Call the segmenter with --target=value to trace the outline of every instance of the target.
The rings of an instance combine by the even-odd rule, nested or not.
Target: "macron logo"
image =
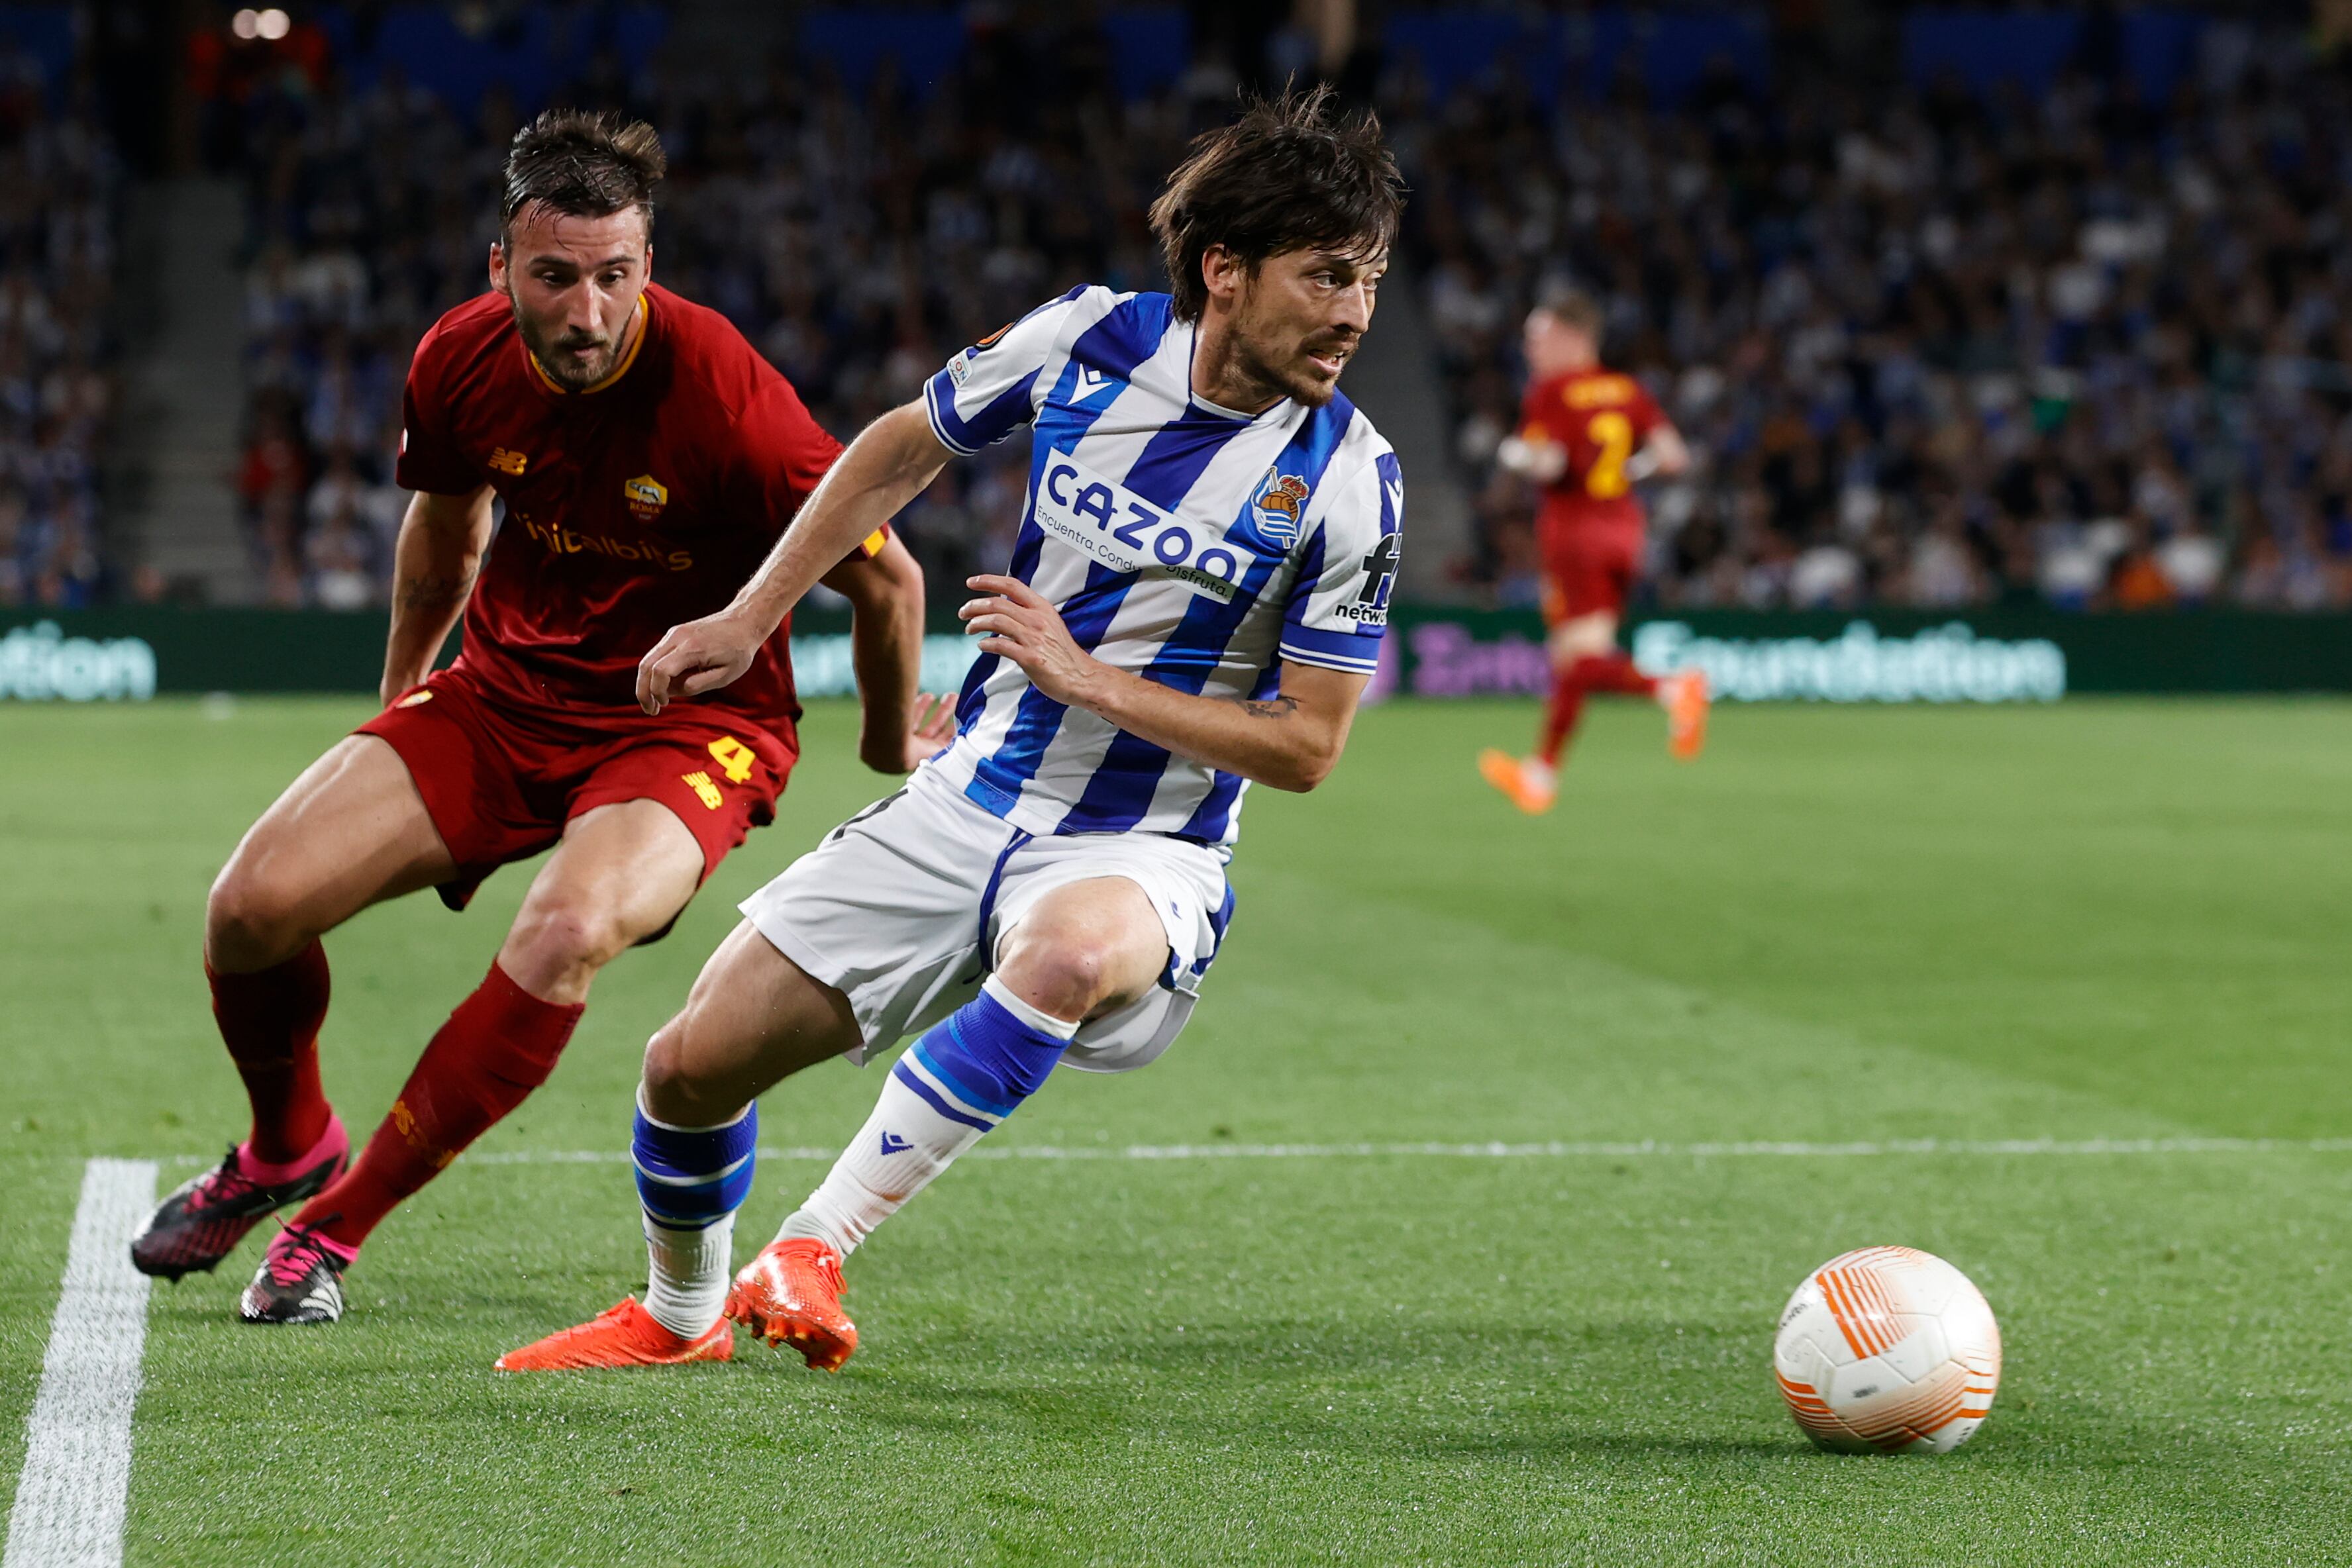
[[[880,1153],[886,1156],[908,1150],[912,1145],[910,1142],[885,1129],[880,1135]]]

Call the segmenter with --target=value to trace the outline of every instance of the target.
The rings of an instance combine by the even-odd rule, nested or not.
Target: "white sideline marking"
[[[1905,1155],[2015,1156],[2170,1155],[2283,1153],[2352,1153],[2352,1137],[2298,1139],[2211,1137],[1967,1140],[1922,1139],[1840,1142],[1768,1141],[1678,1142],[1575,1141],[1446,1143],[1129,1145],[977,1146],[959,1157],[963,1160],[1179,1161],[1231,1159],[1405,1158],[1882,1157]],[[622,1149],[492,1151],[463,1156],[468,1165],[627,1164],[632,1155]],[[831,1162],[840,1154],[837,1148],[803,1145],[759,1148],[761,1159]],[[173,1157],[177,1165],[210,1165],[218,1156],[185,1155]]]
[[[2124,1155],[2352,1152],[2352,1137],[2307,1139],[2175,1137],[2130,1139],[1907,1140],[1841,1142],[1542,1142],[1168,1145],[981,1145],[961,1155],[962,1159],[1133,1160],[1405,1157],[1475,1158],[1780,1157]],[[469,1164],[509,1165],[628,1163],[628,1151],[496,1151],[467,1156]],[[833,1161],[838,1149],[793,1146],[760,1148],[761,1159]]]
[[[127,1247],[153,1201],[157,1167],[154,1162],[91,1158],[87,1164],[38,1391],[26,1424],[26,1453],[9,1521],[4,1568],[116,1568],[122,1561],[122,1536],[131,1448],[131,1416],[140,1385],[150,1281],[131,1268]]]

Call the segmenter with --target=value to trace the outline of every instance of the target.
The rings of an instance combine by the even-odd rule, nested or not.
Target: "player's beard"
[[[1338,356],[1343,366],[1361,340],[1358,333],[1312,335],[1303,340],[1287,340],[1286,331],[1246,329],[1240,336],[1240,355],[1245,374],[1306,407],[1319,408],[1328,403],[1336,393],[1337,378],[1325,379],[1308,359],[1310,355]]]
[[[510,298],[510,305],[520,332],[534,360],[550,378],[574,392],[594,385],[611,373],[617,361],[617,348],[613,340],[601,334],[583,334],[568,329],[551,337],[537,329]],[[574,350],[598,347],[602,351],[584,361],[576,358]]]

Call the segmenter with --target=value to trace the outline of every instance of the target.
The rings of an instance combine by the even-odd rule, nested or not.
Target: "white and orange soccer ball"
[[[1835,1451],[1947,1453],[1967,1441],[1989,1414],[2000,1375],[2001,1347],[1998,1324],[1981,1292],[1958,1269],[1934,1255],[1905,1247],[1880,1246],[1847,1252],[1824,1263],[1801,1283],[1780,1315],[1774,1355],[1777,1384],[1797,1424],[1817,1446]]]

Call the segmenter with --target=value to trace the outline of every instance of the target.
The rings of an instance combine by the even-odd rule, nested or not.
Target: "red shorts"
[[[705,879],[753,827],[766,825],[797,755],[795,736],[788,720],[779,735],[734,716],[681,705],[652,717],[628,710],[591,719],[555,709],[524,710],[489,701],[467,672],[449,668],[434,674],[355,732],[376,736],[392,746],[412,775],[434,824],[459,869],[438,891],[447,907],[461,910],[492,871],[555,845],[570,820],[604,804],[654,800],[669,808],[693,833],[703,852]]]
[[[1638,535],[1583,534],[1546,540],[1542,549],[1545,575],[1543,608],[1548,624],[1553,625],[1603,611],[1621,617],[1642,572],[1644,540]]]

